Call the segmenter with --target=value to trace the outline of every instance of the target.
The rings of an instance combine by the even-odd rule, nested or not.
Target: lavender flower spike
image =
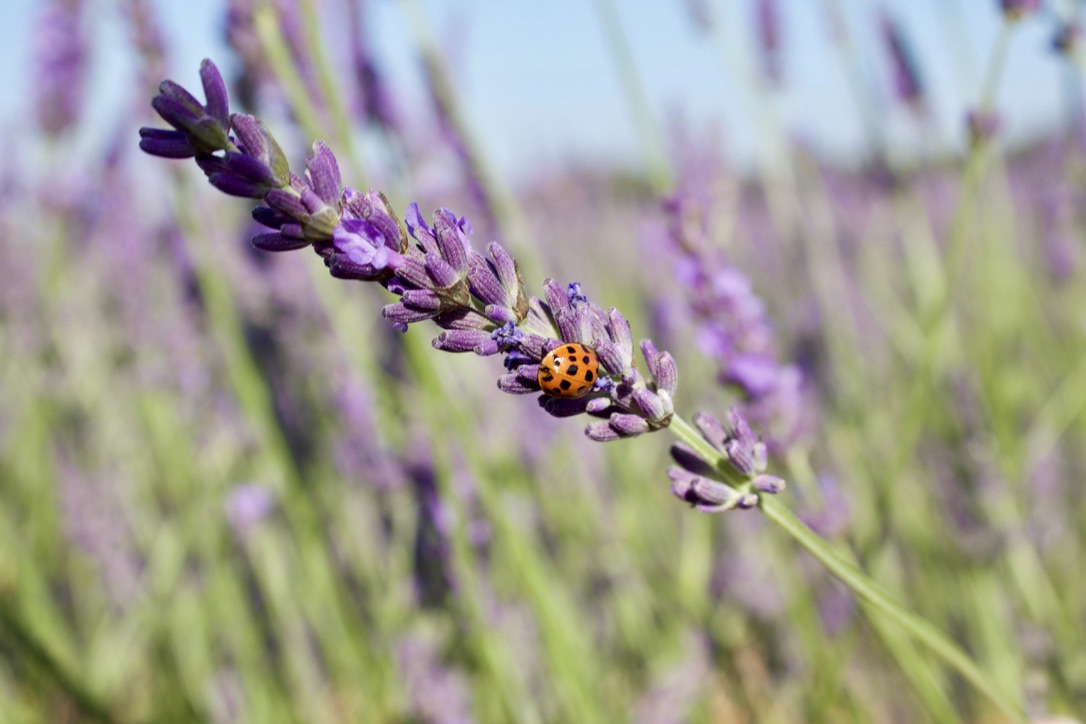
[[[687,447],[677,443],[672,448],[672,457],[678,465],[668,468],[668,475],[672,482],[672,494],[703,512],[718,512],[735,508],[745,509],[758,505],[758,494],[776,494],[785,490],[786,484],[783,479],[766,474],[767,456],[765,444],[759,441],[737,409],[732,408],[724,424],[706,413],[698,413],[692,420],[705,440],[727,460],[727,469],[714,469],[711,462],[704,459]]]
[[[201,68],[206,105],[175,83],[164,81],[152,105],[175,130],[141,129],[141,148],[150,153],[171,158],[193,157],[215,187],[228,194],[258,198],[264,203],[253,210],[253,218],[270,229],[252,239],[253,246],[270,251],[288,251],[310,246],[323,257],[333,277],[378,282],[399,299],[382,310],[382,315],[402,332],[412,324],[430,320],[442,329],[433,346],[449,352],[473,352],[483,356],[503,354],[508,373],[497,382],[500,389],[516,395],[542,392],[538,379],[542,359],[562,344],[576,343],[594,349],[599,367],[587,381],[593,387],[580,399],[540,396],[542,408],[558,418],[586,413],[603,419],[586,427],[588,437],[602,441],[622,439],[668,427],[673,416],[678,374],[674,359],[646,339],[639,344],[649,376],[645,377],[636,369],[634,342],[629,323],[617,309],[605,310],[591,303],[576,282],[564,287],[553,280],[544,281],[543,299],[527,296],[515,259],[497,243],[487,245],[488,258],[471,247],[472,224],[447,209],[437,209],[428,225],[416,204],[410,204],[402,224],[381,192],[344,188],[335,156],[324,143],[315,142],[303,176],[291,172],[276,140],[255,117],[229,113],[225,86],[214,64],[206,60]]]

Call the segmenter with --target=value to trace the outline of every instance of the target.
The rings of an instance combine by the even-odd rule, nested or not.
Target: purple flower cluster
[[[764,302],[756,294],[746,276],[728,263],[721,251],[713,246],[710,238],[708,201],[692,186],[682,189],[665,202],[667,241],[678,258],[675,274],[685,293],[688,307],[697,323],[697,342],[705,354],[719,363],[718,381],[739,390],[745,400],[740,411],[766,434],[771,454],[781,454],[805,438],[810,428],[810,407],[805,400],[807,393],[803,374],[797,366],[779,363],[775,349],[773,329],[768,320]]]
[[[765,474],[767,463],[766,445],[758,440],[738,410],[732,408],[724,425],[707,413],[695,414],[693,421],[703,437],[726,461],[726,468],[718,468],[685,445],[677,444],[672,446],[672,456],[679,465],[669,467],[668,471],[673,495],[703,512],[715,513],[737,508],[750,509],[759,503],[758,493],[775,494],[785,490],[784,479]]]
[[[649,376],[645,377],[635,368],[633,342],[628,323],[617,309],[604,310],[588,301],[577,283],[565,288],[553,280],[545,281],[545,301],[527,295],[516,261],[498,242],[490,243],[485,257],[472,248],[470,222],[446,209],[438,209],[428,225],[415,203],[410,205],[403,225],[382,193],[344,188],[335,157],[325,144],[316,141],[302,176],[292,173],[278,143],[256,117],[230,112],[225,83],[212,62],[204,60],[200,73],[207,101],[204,105],[178,84],[165,80],[151,105],[174,130],[142,128],[140,147],[149,154],[169,158],[193,158],[214,186],[227,194],[262,200],[252,216],[271,230],[253,237],[253,246],[266,251],[289,251],[311,246],[337,278],[377,282],[400,299],[384,308],[383,316],[402,332],[411,324],[430,320],[443,330],[432,344],[448,352],[473,352],[484,357],[503,353],[508,373],[497,382],[500,389],[511,394],[540,393],[539,370],[545,355],[564,343],[579,343],[593,348],[601,367],[591,392],[580,399],[541,397],[543,409],[558,418],[584,413],[604,419],[589,426],[586,432],[594,441],[616,440],[667,427],[672,417],[677,371],[673,358],[646,339],[639,344]]]

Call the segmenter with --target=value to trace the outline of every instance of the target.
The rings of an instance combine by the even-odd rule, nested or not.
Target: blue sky
[[[450,40],[451,61],[467,115],[500,171],[509,179],[530,175],[534,168],[565,159],[631,165],[641,162],[640,147],[593,0],[505,3],[496,0],[426,2],[435,34]],[[824,8],[835,0],[780,0],[783,29],[785,91],[769,96],[752,90],[755,39],[752,35],[753,0],[704,0],[717,17],[714,32],[698,32],[683,1],[615,0],[659,126],[680,115],[695,127],[719,126],[729,157],[741,165],[751,165],[764,141],[764,110],[769,107],[791,133],[836,158],[854,158],[865,138],[845,66],[831,38]],[[961,116],[979,95],[984,70],[1001,25],[996,0],[837,0],[845,8],[849,33],[856,45],[861,77],[879,99],[878,125],[902,154],[962,146]],[[1034,137],[1059,124],[1066,103],[1067,68],[1047,49],[1054,19],[1048,14],[1023,21],[1013,37],[998,101],[1013,140]],[[94,99],[81,143],[91,149],[132,106],[132,60],[114,2],[91,0],[95,44],[89,83]],[[170,76],[195,87],[200,58],[229,59],[220,28],[224,2],[210,0],[154,0],[170,50]],[[38,1],[4,0],[0,16],[0,128],[25,130],[31,88],[32,30]],[[405,108],[426,107],[407,21],[397,0],[370,0],[370,36]],[[889,72],[875,24],[879,8],[885,8],[901,22],[919,60],[931,99],[931,120],[923,123],[888,99]]]

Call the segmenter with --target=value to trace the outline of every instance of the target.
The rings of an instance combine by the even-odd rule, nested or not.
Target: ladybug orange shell
[[[555,348],[544,357],[539,366],[538,383],[544,393],[552,397],[569,398],[579,398],[591,391],[597,378],[599,362],[596,353],[589,347],[576,343],[566,343]]]

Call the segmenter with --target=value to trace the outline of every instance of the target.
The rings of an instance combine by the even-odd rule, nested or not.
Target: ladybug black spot
[[[586,366],[590,364],[590,356],[586,354],[582,358],[582,363],[586,365]]]
[[[566,353],[572,355],[576,354],[577,351],[576,347],[572,346],[573,345],[568,345],[566,348]]]
[[[559,385],[562,390],[567,392],[571,389],[572,385],[569,380],[562,380]]]
[[[591,369],[587,369],[584,374],[584,378],[586,382],[593,382],[595,377],[594,373]]]
[[[579,368],[576,364],[572,364],[566,369],[566,374],[571,376],[575,376],[579,373]]]

